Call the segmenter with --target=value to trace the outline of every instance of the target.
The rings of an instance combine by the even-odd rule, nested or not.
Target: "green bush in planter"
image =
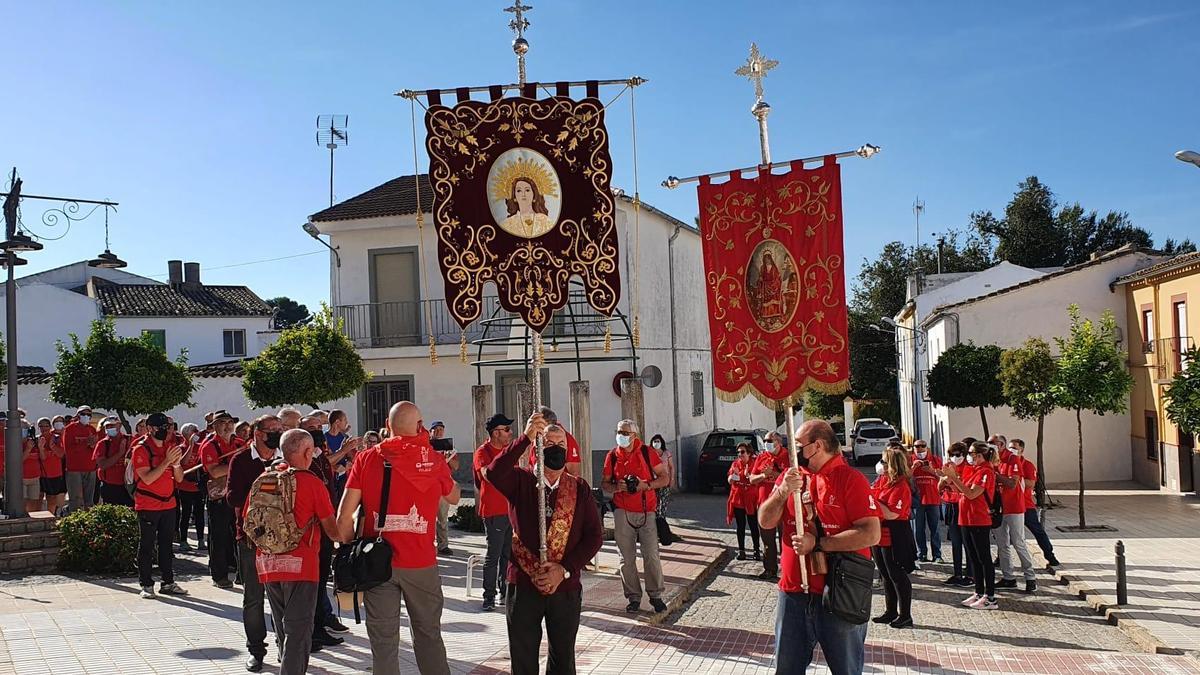
[[[481,517],[477,515],[476,509],[474,505],[465,505],[458,505],[456,512],[447,519],[454,524],[457,529],[472,532],[481,533],[485,531],[484,523]]]
[[[90,509],[74,512],[58,521],[57,526],[61,540],[59,563],[63,569],[80,572],[126,574],[136,569],[136,559],[140,533],[136,514],[131,508],[115,505],[98,505]]]

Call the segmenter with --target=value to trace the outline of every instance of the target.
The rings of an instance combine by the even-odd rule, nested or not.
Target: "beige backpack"
[[[296,549],[313,521],[301,526],[297,524],[294,514],[295,499],[297,490],[297,469],[291,467],[282,470],[268,469],[255,480],[250,489],[243,525],[243,530],[248,539],[261,551],[272,554],[282,554]]]

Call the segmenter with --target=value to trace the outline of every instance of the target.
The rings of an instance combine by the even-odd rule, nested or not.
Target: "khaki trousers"
[[[407,608],[412,632],[413,646],[419,672],[423,675],[450,675],[440,623],[444,603],[438,567],[432,566],[425,568],[409,569],[393,568],[390,580],[366,591],[364,595],[367,629],[372,653],[373,675],[400,675],[399,652],[401,601]]]

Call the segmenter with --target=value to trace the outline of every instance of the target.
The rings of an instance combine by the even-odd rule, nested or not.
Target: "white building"
[[[436,260],[436,236],[432,227],[424,227],[425,263],[421,264],[414,177],[404,175],[311,216],[311,220],[338,251],[340,265],[331,260],[332,299],[348,335],[357,345],[372,379],[359,394],[353,423],[358,431],[383,426],[388,408],[399,399],[419,402],[426,422],[443,419],[461,451],[474,447],[471,386],[478,383],[495,387],[489,408],[514,416],[517,404],[516,385],[526,381],[523,348],[470,346],[470,361],[505,359],[506,365],[477,367],[459,362],[460,329],[445,307],[444,288]],[[775,428],[775,413],[749,397],[738,404],[723,403],[714,395],[701,247],[697,229],[643,203],[640,217],[641,265],[635,276],[640,290],[640,344],[635,351],[621,336],[628,324],[613,323],[613,353],[603,353],[603,325],[595,322],[579,330],[587,341],[579,345],[580,363],[575,363],[575,341],[556,342],[556,323],[547,330],[547,365],[542,377],[545,401],[569,424],[569,381],[590,381],[593,470],[597,473],[604,453],[613,446],[614,425],[621,417],[620,397],[613,382],[654,365],[662,374],[661,384],[645,390],[645,438],[662,433],[671,448],[681,450],[680,475],[685,484],[695,471],[700,443],[712,428]],[[618,310],[631,322],[630,299],[635,277],[633,267],[633,205],[627,197],[617,200],[623,295]],[[571,315],[593,321],[596,316],[581,299],[555,318],[565,324]],[[432,190],[422,174],[421,203],[431,223]],[[482,319],[499,310],[495,297],[487,297]],[[428,334],[438,343],[438,364],[431,364]],[[483,330],[478,321],[468,329],[467,339],[480,338]],[[588,361],[607,356],[624,357],[617,361]],[[571,362],[551,363],[556,359],[569,357]]]
[[[933,307],[916,326],[927,347],[928,362],[931,368],[949,347],[970,341],[977,345],[993,344],[1005,349],[1021,346],[1030,337],[1041,337],[1057,353],[1054,337],[1069,336],[1068,304],[1077,304],[1083,317],[1098,319],[1105,310],[1112,311],[1120,328],[1126,326],[1126,299],[1119,288],[1114,291],[1110,284],[1119,277],[1146,267],[1163,258],[1127,246],[1055,272],[1037,274],[1025,281]],[[1097,416],[1084,412],[1085,482],[1131,480],[1132,466],[1128,437],[1130,425],[1129,414]],[[1045,420],[1045,472],[1048,483],[1076,482],[1078,474],[1077,441],[1075,417],[1071,411],[1057,411]],[[927,403],[932,413],[930,432],[926,434],[935,450],[942,451],[951,442],[967,436],[982,438],[983,431],[978,409],[952,409]],[[990,432],[1024,439],[1032,457],[1036,436],[1036,421],[1018,421],[1007,407],[986,409]],[[1127,340],[1118,346],[1127,351]]]
[[[901,417],[900,426],[903,437],[909,442],[917,438],[930,439],[933,432],[932,407],[925,394],[925,378],[931,366],[929,355],[930,348],[923,333],[913,330],[922,323],[936,307],[982,295],[1036,278],[1061,268],[1031,269],[1003,261],[990,268],[979,272],[952,273],[910,276],[907,281],[907,303],[893,319],[896,324],[895,336],[898,359],[898,377]],[[942,447],[935,442],[934,448]]]

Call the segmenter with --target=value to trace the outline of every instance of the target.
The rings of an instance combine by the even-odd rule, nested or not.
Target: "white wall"
[[[167,353],[173,360],[184,347],[188,350],[188,365],[199,365],[235,359],[224,354],[223,331],[229,329],[246,330],[246,357],[256,356],[264,345],[258,334],[271,328],[270,317],[116,317],[115,328],[117,335],[125,337],[139,337],[143,330],[165,330]]]
[[[69,342],[69,334],[76,333],[82,342],[86,340],[93,320],[99,317],[99,307],[96,301],[81,294],[45,283],[31,283],[17,289],[17,347],[19,366],[39,366],[53,373],[57,363],[56,341]],[[6,299],[0,294],[0,305]]]

